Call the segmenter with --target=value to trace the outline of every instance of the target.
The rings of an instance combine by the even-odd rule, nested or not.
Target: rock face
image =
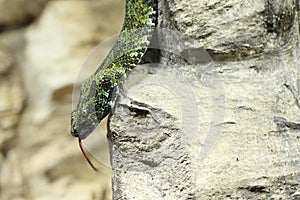
[[[121,97],[110,120],[112,163],[115,173],[113,179],[113,191],[114,199],[270,199],[299,199],[299,188],[300,184],[299,173],[300,165],[298,149],[300,145],[299,136],[299,38],[299,1],[293,1],[181,1],[163,1],[160,6],[160,26],[185,33],[185,36],[173,35],[169,32],[162,35],[159,42],[162,53],[162,72],[153,67],[147,67],[148,73],[141,72],[134,76],[129,76],[125,85],[133,83],[134,87],[129,86],[127,94],[132,100]],[[164,73],[177,74],[177,78],[171,83],[163,80],[170,80],[168,75],[159,75]],[[173,87],[180,82],[184,85],[189,85],[190,90]],[[201,49],[206,49],[212,58],[207,59]],[[189,96],[184,102],[181,93]],[[184,111],[188,107],[193,109],[189,112]],[[192,130],[186,130],[196,124]],[[160,77],[153,81],[154,76]],[[196,123],[190,120],[197,119]]]

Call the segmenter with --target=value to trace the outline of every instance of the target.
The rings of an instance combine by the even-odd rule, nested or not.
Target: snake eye
[[[88,110],[84,109],[83,108],[82,113],[84,116],[87,116],[87,111]]]

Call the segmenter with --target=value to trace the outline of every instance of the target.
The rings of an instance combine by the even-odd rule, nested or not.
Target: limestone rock
[[[12,56],[8,53],[3,50],[3,48],[1,48],[0,51],[0,61],[1,59],[0,68],[0,75],[2,75],[8,72],[9,69],[12,68],[13,62]]]
[[[277,40],[278,36],[283,36],[282,40],[286,40],[292,33],[291,25],[298,22],[296,18],[298,9],[295,1],[259,0],[242,1],[234,0],[227,1],[217,0],[212,1],[208,0],[201,1],[195,0],[187,1],[181,1],[173,0],[164,2],[165,6],[164,16],[167,20],[161,22],[172,28],[176,28],[179,31],[186,34],[199,42],[202,48],[206,49],[214,59],[237,59],[245,57],[251,57],[259,55],[268,54],[276,51],[279,47]]]
[[[14,55],[13,58],[14,58],[13,61],[14,64],[18,64],[18,61],[20,61],[20,63],[24,62],[23,54],[25,45],[25,40],[24,35],[25,29],[21,28],[22,29],[11,30],[1,33],[0,38],[0,46],[8,52]]]
[[[161,84],[161,80],[169,80],[169,76],[162,76],[157,82],[148,77],[158,76],[158,70],[152,70],[141,80],[137,80],[129,92],[130,102],[124,103],[125,96],[121,96],[110,120],[110,132],[112,159],[112,164],[116,169],[113,178],[113,193],[115,199],[249,199],[279,198],[297,199],[299,184],[299,126],[299,90],[299,3],[295,1],[218,1],[200,1],[196,0],[186,1],[173,0],[162,2],[160,13],[160,25],[187,35],[180,37],[167,37],[158,42],[164,51],[162,57],[163,71],[180,74],[171,84],[184,83],[180,78],[187,78],[186,85],[190,87],[191,91]],[[182,93],[186,96],[193,94],[196,99],[177,104],[183,97],[177,95],[178,102],[174,101],[174,95]],[[201,48],[208,51],[212,59],[201,59]],[[160,97],[161,90],[156,88],[162,85],[172,92]],[[170,121],[174,121],[167,130],[159,127]],[[193,107],[193,111],[184,116],[184,109]],[[193,135],[191,142],[186,142],[189,134]],[[157,110],[167,114],[157,116]],[[167,108],[171,105],[176,109],[171,111]],[[158,125],[152,129],[154,120]],[[163,49],[165,44],[172,48]],[[182,121],[190,115],[190,120]],[[220,78],[215,80],[213,74]],[[134,81],[128,76],[128,81]],[[212,66],[209,71],[207,66]],[[199,117],[195,117],[196,112]]]
[[[0,66],[1,70],[0,75],[1,79],[0,80],[0,97],[1,95],[0,104],[0,115],[1,119],[0,124],[0,146],[1,146],[15,135],[14,131],[12,131],[15,127],[18,122],[20,112],[23,110],[25,97],[22,86],[21,79],[15,65],[13,56],[7,52],[2,48],[0,50],[0,57],[2,57]]]
[[[1,162],[0,169],[0,174],[1,190],[3,189],[2,186],[9,188],[17,184],[21,184],[21,180],[20,171],[16,170],[18,165],[17,158],[18,158],[17,153],[12,151],[17,143],[17,127],[19,123],[20,117],[25,105],[25,94],[23,90],[21,77],[19,71],[17,67],[16,57],[9,53],[9,52],[6,48],[2,47],[0,50],[1,69],[0,76],[0,119],[0,158]],[[17,189],[16,190],[7,192],[12,194],[17,193],[21,190]],[[14,163],[14,166],[10,165],[8,167],[7,163]],[[6,195],[0,195],[0,198],[6,198]],[[10,161],[6,160],[10,156]]]
[[[23,0],[3,0],[1,1],[0,2],[0,29],[5,28],[7,28],[19,26],[33,21],[41,12],[44,6],[49,0],[33,0],[29,1]]]

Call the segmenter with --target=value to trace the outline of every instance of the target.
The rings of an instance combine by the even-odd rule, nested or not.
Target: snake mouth
[[[76,129],[72,127],[70,133],[71,131],[72,136],[76,137],[80,137],[79,136],[77,129]]]
[[[89,136],[96,128],[97,127],[99,123],[98,121],[94,122],[94,121],[90,119],[91,120],[86,119],[86,120],[81,122],[80,124],[76,123],[75,124],[71,124],[71,128],[70,132],[72,136],[79,138],[82,140]]]
[[[77,129],[75,127],[74,120],[72,116],[71,121],[71,126],[70,131],[71,135],[75,137],[79,137],[79,133]]]

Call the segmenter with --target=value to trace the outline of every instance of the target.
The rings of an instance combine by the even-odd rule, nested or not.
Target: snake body
[[[79,138],[79,142],[89,136],[103,119],[108,115],[114,102],[113,96],[113,92],[117,85],[124,76],[141,61],[142,57],[146,51],[152,37],[154,29],[157,23],[157,0],[126,0],[126,12],[123,27],[117,40],[110,52],[93,75],[84,81],[80,89],[80,95],[78,103],[76,107],[71,114],[71,129],[70,131],[73,136]]]

